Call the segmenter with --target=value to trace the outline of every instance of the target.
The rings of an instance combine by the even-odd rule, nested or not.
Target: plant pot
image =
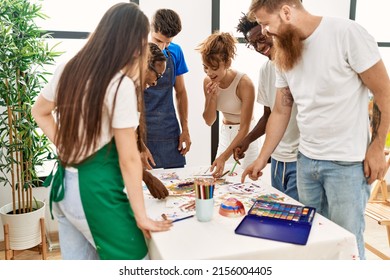
[[[45,217],[45,203],[41,201],[37,201],[38,209],[28,213],[18,214],[7,214],[13,210],[12,202],[0,208],[0,214],[3,225],[8,224],[9,230],[9,234],[10,248],[8,249],[15,250],[23,250],[28,249],[34,247],[38,245],[42,242],[42,238],[41,229],[40,219]],[[18,203],[15,204],[18,206]]]

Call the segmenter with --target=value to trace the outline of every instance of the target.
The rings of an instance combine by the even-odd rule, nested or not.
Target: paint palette
[[[256,200],[248,213],[237,227],[234,233],[248,236],[268,239],[302,245],[306,244],[310,233],[313,220],[316,212],[315,208],[306,206],[283,203],[275,201]]]
[[[250,215],[255,215],[260,217],[264,217],[276,219],[279,219],[296,222],[302,222],[311,223],[315,213],[315,211],[309,207],[302,206],[283,203],[277,202],[257,200],[252,207],[249,212]]]

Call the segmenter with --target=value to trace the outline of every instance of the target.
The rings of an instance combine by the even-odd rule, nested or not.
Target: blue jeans
[[[67,170],[65,172],[65,195],[63,200],[54,204],[56,216],[58,220],[59,234],[59,239],[62,259],[67,260],[98,260],[99,258],[95,248],[82,205],[79,191],[78,174],[77,172],[71,172]]]
[[[296,162],[284,162],[278,161],[272,158],[271,159],[271,182],[272,186],[294,199],[299,201],[296,179]]]
[[[365,254],[364,239],[363,235],[365,227],[365,209],[370,193],[370,186],[367,182],[363,170],[363,162],[354,162],[315,160],[309,158],[298,152],[297,176],[297,180],[300,202],[308,206],[315,207],[319,213],[352,233],[356,236],[360,259],[365,259]]]
[[[59,227],[59,239],[61,252],[61,256],[63,260],[99,260],[99,257],[97,253],[95,248],[88,241],[84,236],[73,224],[69,222],[65,215],[57,214],[58,223]]]

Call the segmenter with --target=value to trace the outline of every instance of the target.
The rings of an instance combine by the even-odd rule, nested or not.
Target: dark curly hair
[[[148,65],[154,66],[156,62],[160,62],[159,61],[165,62],[167,60],[165,56],[158,46],[155,44],[151,42],[148,43],[149,47],[149,52],[148,61]]]
[[[237,32],[238,32],[242,33],[244,37],[248,44],[248,40],[247,36],[250,30],[255,27],[259,25],[258,24],[256,21],[250,21],[248,17],[245,13],[242,13],[242,17],[239,19],[239,23],[236,28]]]

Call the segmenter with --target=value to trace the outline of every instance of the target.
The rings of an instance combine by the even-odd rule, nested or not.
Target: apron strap
[[[54,219],[54,217],[52,213],[52,202],[58,202],[62,200],[63,200],[65,191],[64,190],[64,174],[65,170],[63,166],[57,161],[56,165],[53,169],[49,175],[45,180],[43,184],[44,187],[48,187],[51,186],[50,197],[50,201],[49,203],[51,218]],[[53,172],[56,168],[57,165],[57,169],[53,176]]]

